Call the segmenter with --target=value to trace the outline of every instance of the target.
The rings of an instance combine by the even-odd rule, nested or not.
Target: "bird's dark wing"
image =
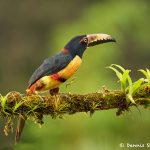
[[[67,54],[64,54],[60,52],[61,53],[59,53],[52,57],[50,57],[44,60],[44,62],[38,67],[40,68],[37,68],[31,77],[28,83],[29,83],[29,87],[39,79],[44,76],[50,75],[58,72],[67,66],[72,59],[71,55]]]

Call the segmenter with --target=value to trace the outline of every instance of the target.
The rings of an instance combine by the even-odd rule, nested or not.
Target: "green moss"
[[[4,130],[6,135],[13,129],[12,118],[18,117],[20,114],[28,119],[30,119],[37,123],[41,125],[44,123],[43,120],[43,116],[45,115],[49,115],[54,119],[58,117],[58,118],[62,118],[64,114],[71,114],[69,115],[79,112],[90,112],[91,117],[93,113],[98,110],[105,110],[117,108],[118,110],[116,114],[116,115],[120,115],[125,112],[129,110],[130,106],[132,106],[135,104],[131,103],[127,103],[126,99],[126,95],[123,91],[117,90],[111,91],[105,88],[106,89],[102,88],[101,92],[85,94],[85,95],[76,94],[64,93],[53,96],[44,96],[42,97],[38,95],[32,95],[28,96],[19,94],[21,93],[15,92],[10,92],[5,96],[1,96],[0,99],[0,117],[5,118],[7,118],[7,122]],[[150,87],[146,84],[145,84],[141,86],[141,87],[133,97],[135,101],[137,106],[140,105],[144,106],[144,108],[148,108],[150,105]]]

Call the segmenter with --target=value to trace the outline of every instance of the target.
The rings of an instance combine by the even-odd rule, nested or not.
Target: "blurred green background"
[[[74,75],[76,81],[66,88],[66,84],[61,86],[61,92],[81,93],[96,92],[104,85],[112,89],[119,89],[119,85],[113,72],[105,68],[113,63],[119,64],[124,67],[132,70],[132,76],[134,80],[143,76],[136,70],[143,68],[149,68],[150,62],[150,49],[149,34],[150,20],[149,16],[150,12],[150,0],[129,0],[123,1],[115,0],[79,0],[73,1],[65,0],[61,1],[43,0],[44,1],[37,0],[23,1],[15,0],[1,0],[0,3],[0,65],[0,93],[5,94],[10,91],[15,90],[24,93],[30,76],[33,72],[41,63],[45,58],[56,53],[73,37],[80,34],[99,33],[106,33],[111,35],[117,39],[117,44],[110,43],[97,46],[89,49],[85,52],[82,65],[78,72]],[[27,150],[40,149],[45,150],[49,149],[56,150],[115,150],[123,149],[119,146],[120,143],[145,144],[150,142],[150,136],[149,132],[150,126],[149,111],[141,109],[141,113],[136,109],[132,109],[129,113],[120,117],[115,116],[116,110],[103,111],[99,111],[94,114],[92,118],[87,114],[81,113],[69,116],[65,115],[63,119],[52,120],[49,116],[45,117],[42,128],[30,121],[28,121],[23,133],[20,144],[13,146],[14,138],[14,133],[6,137],[3,134],[3,122],[1,119],[0,128],[0,149],[5,150]]]

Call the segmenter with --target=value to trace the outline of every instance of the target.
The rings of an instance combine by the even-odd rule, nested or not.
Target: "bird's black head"
[[[70,54],[74,57],[74,56],[79,55],[81,58],[84,52],[87,47],[87,41],[82,41],[83,39],[87,40],[86,35],[79,35],[81,36],[77,36],[70,40],[65,47],[65,49],[67,49]]]
[[[68,42],[64,48],[73,56],[71,57],[75,57],[77,55],[81,57],[81,59],[84,52],[86,49],[86,48],[96,45],[103,43],[110,42],[116,42],[114,38],[113,39],[110,35],[104,34],[91,34],[87,35],[83,35],[77,36],[72,39]]]

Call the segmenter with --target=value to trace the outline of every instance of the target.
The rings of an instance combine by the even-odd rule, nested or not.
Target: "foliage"
[[[134,101],[133,97],[140,88],[143,83],[144,85],[145,81],[148,83],[149,86],[150,80],[150,72],[147,68],[146,71],[142,69],[139,71],[142,72],[146,77],[146,79],[142,78],[141,78],[134,82],[133,83],[129,73],[132,71],[127,69],[126,70],[122,67],[118,65],[114,64],[113,64],[109,67],[107,68],[109,68],[115,72],[117,77],[118,77],[119,80],[121,85],[121,90],[125,93],[127,102],[131,102],[135,104],[135,99]],[[117,70],[120,69],[121,71],[121,72]],[[117,67],[117,69],[114,68]]]
[[[147,80],[149,87],[150,85],[150,70],[148,69],[144,70],[142,69],[138,70],[143,73],[145,76]]]

